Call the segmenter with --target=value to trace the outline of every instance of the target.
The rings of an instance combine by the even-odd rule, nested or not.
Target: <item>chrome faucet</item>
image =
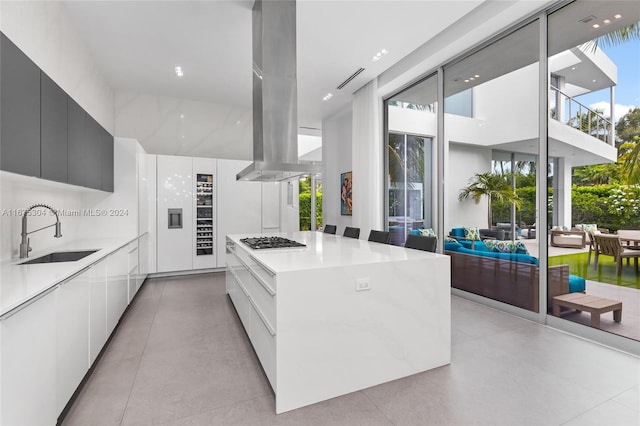
[[[55,232],[54,237],[58,238],[62,237],[61,230],[61,225],[57,211],[50,206],[45,204],[34,204],[27,209],[24,213],[22,219],[22,227],[20,249],[20,258],[26,258],[31,250],[29,246],[30,239],[26,237],[27,235],[50,227],[55,226]],[[30,211],[39,207],[48,209],[55,214],[56,218],[56,223],[38,229],[27,233],[27,217]]]

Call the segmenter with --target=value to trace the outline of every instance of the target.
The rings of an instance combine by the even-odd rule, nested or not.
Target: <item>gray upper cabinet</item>
[[[42,178],[67,183],[68,181],[68,155],[67,144],[68,140],[67,123],[67,94],[50,78],[43,72],[41,74],[41,154],[40,161]]]
[[[2,125],[0,127],[0,169],[16,173],[107,191],[113,191],[113,137],[58,85],[35,65],[23,52],[1,32],[0,63]]]
[[[0,169],[25,175],[40,177],[40,69],[3,34],[1,34],[0,49],[0,74],[1,110],[2,124],[0,128]]]
[[[86,181],[86,186],[95,189],[102,189],[102,157],[103,153],[102,144],[102,128],[89,114],[85,113],[87,120],[88,139],[84,142],[87,144],[87,152],[85,168],[84,172]]]
[[[87,146],[87,141],[89,137],[88,120],[88,115],[73,99],[68,98],[67,107],[68,105],[68,183],[75,185],[88,186],[88,180],[86,174],[87,166],[87,158],[90,152]]]
[[[67,102],[68,120],[68,183],[106,191],[113,192],[113,137],[83,109],[75,101],[69,97]]]
[[[114,192],[114,137],[108,132],[101,128],[102,132],[101,144],[103,153],[102,156],[102,190],[110,192]]]

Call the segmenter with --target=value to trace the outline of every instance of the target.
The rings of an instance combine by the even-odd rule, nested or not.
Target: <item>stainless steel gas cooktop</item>
[[[285,248],[300,247],[306,247],[306,245],[293,240],[281,237],[251,237],[239,240],[248,246],[253,249]]]

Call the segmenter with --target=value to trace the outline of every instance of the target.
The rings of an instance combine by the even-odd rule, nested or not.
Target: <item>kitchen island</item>
[[[448,256],[310,231],[272,234],[304,243],[306,247],[265,249],[253,249],[239,240],[257,235],[227,235],[227,266],[226,289],[275,393],[277,414],[448,364],[451,356],[450,261]]]

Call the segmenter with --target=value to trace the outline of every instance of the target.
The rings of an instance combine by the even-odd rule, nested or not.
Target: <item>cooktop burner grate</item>
[[[253,249],[285,248],[300,247],[306,247],[306,245],[293,240],[281,237],[253,237],[249,238],[244,238],[239,240],[248,246]]]

